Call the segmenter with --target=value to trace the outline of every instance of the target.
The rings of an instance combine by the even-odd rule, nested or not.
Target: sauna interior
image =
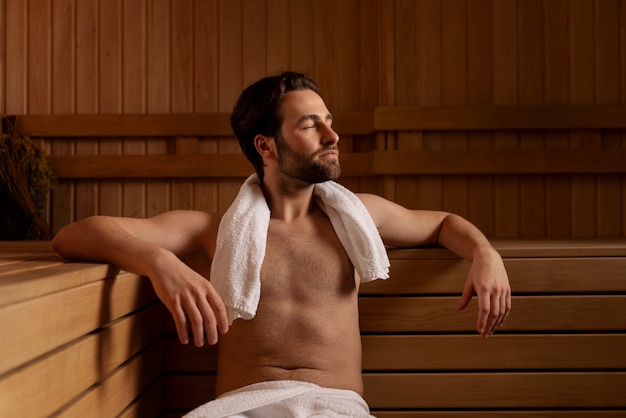
[[[441,248],[390,249],[391,280],[362,286],[360,298],[365,396],[375,416],[385,418],[626,417],[626,3],[617,0],[0,0],[0,114],[18,137],[32,141],[46,155],[56,179],[40,210],[50,235],[42,240],[8,239],[0,243],[0,417],[178,417],[214,397],[217,347],[196,348],[179,345],[171,317],[153,292],[148,279],[105,264],[65,260],[52,251],[49,239],[63,226],[92,215],[147,217],[178,208],[223,213],[230,205],[244,179],[253,172],[230,129],[229,116],[235,100],[244,87],[262,77],[286,70],[305,72],[318,83],[340,137],[342,184],[356,192],[374,193],[413,209],[443,210],[460,214],[479,227],[503,256],[513,291],[513,309],[507,326],[485,342],[475,332],[476,301],[465,312],[454,312],[469,265]]]

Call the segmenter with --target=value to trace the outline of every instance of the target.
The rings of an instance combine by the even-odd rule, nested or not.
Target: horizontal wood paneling
[[[167,114],[108,114],[86,115],[25,115],[17,117],[17,128],[24,136],[52,138],[85,137],[139,137],[162,136],[232,136],[233,132],[230,124],[230,113],[185,113]],[[337,132],[343,135],[365,135],[374,133],[372,125],[373,121],[372,114],[365,112],[339,112],[332,116],[338,120],[332,126]]]
[[[41,0],[37,7],[14,0],[4,0],[0,38],[4,59],[0,61],[0,113],[21,115],[23,132],[38,138],[46,151],[58,160],[60,181],[51,196],[46,214],[53,232],[72,221],[94,214],[148,216],[172,209],[226,210],[245,174],[204,170],[210,177],[199,179],[180,174],[191,170],[165,168],[174,177],[143,179],[139,167],[125,171],[126,162],[113,159],[87,170],[87,160],[68,160],[68,156],[226,155],[240,153],[229,129],[228,116],[240,91],[255,79],[286,69],[306,72],[317,81],[342,137],[340,145],[345,167],[343,182],[356,191],[376,193],[409,207],[450,211],[466,217],[492,238],[626,237],[624,159],[624,107],[626,103],[626,36],[622,29],[626,7],[618,0],[557,0],[545,3],[453,0],[439,2],[402,0],[322,3],[295,0],[254,2],[210,0],[139,0],[113,3]],[[345,157],[373,151],[398,152],[350,162]],[[250,173],[242,162],[235,173]]]
[[[0,398],[3,408],[18,416],[48,416],[74,399],[91,390],[92,386],[105,378],[146,346],[155,342],[162,334],[161,324],[154,319],[160,317],[161,307],[156,306],[114,322],[109,326],[71,342],[59,350],[51,351],[25,366],[0,377]],[[118,384],[120,391],[127,391],[132,384],[141,378],[142,374],[135,370],[136,376],[126,376],[126,383]],[[73,404],[71,408],[63,412],[63,416],[82,416],[69,411],[76,411],[77,405]],[[157,363],[150,366],[150,370],[159,373],[161,366],[160,356]]]
[[[163,352],[161,344],[155,344],[117,369],[104,380],[80,395],[78,399],[62,410],[57,416],[67,418],[93,415],[95,410],[99,416],[119,416],[122,411],[148,387],[150,383],[158,379],[162,372],[162,364]],[[102,400],[108,398],[108,402]]]
[[[365,393],[372,410],[391,408],[481,408],[487,405],[491,408],[513,408],[522,406],[526,408],[590,408],[611,405],[619,407],[626,407],[626,400],[623,396],[623,389],[626,384],[626,373],[581,372],[557,373],[457,373],[439,374],[435,373],[379,374],[364,374]]]
[[[623,312],[623,307],[626,302],[626,295],[585,295],[583,296],[516,296],[514,309],[507,320],[506,331],[604,331],[617,330],[626,331],[626,316]],[[360,300],[361,322],[361,331],[366,332],[431,332],[435,331],[456,332],[472,332],[475,328],[476,304],[461,312],[456,312],[455,307],[459,301],[461,287],[459,287],[459,297],[365,297]],[[571,317],[576,317],[577,321],[572,321]]]
[[[374,110],[374,117],[373,128],[378,131],[432,131],[513,130],[519,131],[530,130],[606,129],[626,129],[626,106],[590,106],[474,106],[458,107],[379,107]]]
[[[626,354],[623,350],[626,334],[530,334],[518,335],[502,334],[485,341],[473,335],[367,335],[362,337],[363,349],[363,370],[367,372],[385,370],[418,370],[422,371],[435,370],[557,370],[561,369],[618,370],[626,369]]]
[[[574,150],[512,150],[424,151],[375,151],[372,160],[372,173],[379,175],[495,175],[518,174],[623,174],[626,170],[626,150],[594,149],[578,149]]]
[[[100,263],[73,263],[62,258],[52,251],[50,242],[1,242],[0,247],[0,294],[4,296],[0,305],[0,359],[0,416],[116,416],[126,409],[149,386],[162,375],[163,353],[161,339],[163,332],[163,305],[155,302],[156,296],[147,278],[121,272],[109,265]],[[159,413],[138,403],[128,411],[140,411],[141,417],[156,417]]]

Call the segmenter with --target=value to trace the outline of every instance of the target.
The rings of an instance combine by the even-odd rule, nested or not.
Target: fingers
[[[487,338],[494,333],[497,328],[503,326],[510,312],[511,304],[510,289],[497,289],[499,290],[488,291],[478,296],[479,302],[479,313],[477,327],[478,332],[485,338]]]
[[[224,333],[228,332],[229,326],[225,307],[221,299],[209,282],[206,282],[208,286],[204,285],[196,287],[185,295],[181,295],[180,300],[174,302],[170,311],[174,320],[180,342],[185,345],[189,343],[189,334],[193,335],[194,346],[202,347],[206,341],[208,344],[213,345],[217,343],[219,338],[219,333]]]
[[[466,281],[461,298],[456,308],[457,312],[466,308],[470,302],[473,296],[474,292],[473,284],[472,284],[471,280],[466,280]]]

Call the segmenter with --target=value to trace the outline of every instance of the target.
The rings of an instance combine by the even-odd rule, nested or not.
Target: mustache
[[[318,156],[327,152],[332,151],[339,153],[339,151],[337,145],[328,145],[330,146],[326,146],[323,148],[314,153],[314,156]]]

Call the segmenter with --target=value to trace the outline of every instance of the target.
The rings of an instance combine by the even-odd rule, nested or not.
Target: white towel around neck
[[[261,294],[260,271],[265,255],[267,233],[270,217],[270,211],[261,188],[258,176],[253,173],[242,185],[236,198],[222,218],[218,229],[217,244],[211,267],[211,282],[225,304],[230,325],[236,318],[251,319],[255,316]],[[317,203],[329,218],[340,241],[363,282],[389,278],[389,262],[386,250],[376,227],[365,207],[355,194],[333,180],[315,185],[314,194]]]

